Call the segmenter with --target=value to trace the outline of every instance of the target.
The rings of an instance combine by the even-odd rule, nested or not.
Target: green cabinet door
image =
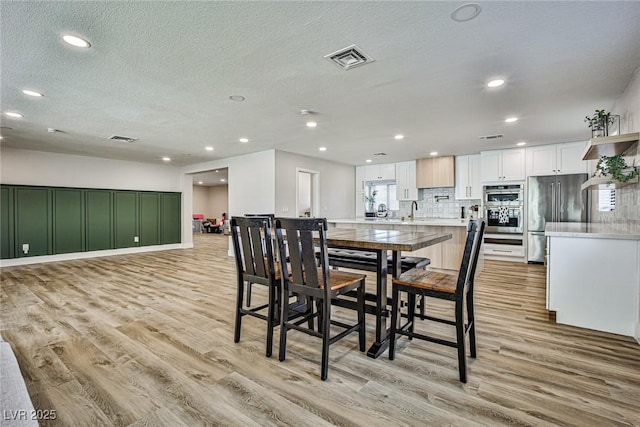
[[[15,190],[15,253],[18,257],[22,257],[48,255],[52,253],[51,235],[51,190],[46,188],[30,187],[16,187]]]
[[[113,220],[112,197],[112,192],[107,190],[86,190],[85,194],[86,204],[86,246],[88,251],[114,249],[113,232]]]
[[[160,193],[150,193],[140,192],[140,246],[156,245],[160,244]]]
[[[85,250],[85,226],[84,193],[82,189],[53,189],[53,250],[55,254],[69,253],[74,252],[81,252]]]
[[[13,195],[14,189],[10,187],[0,187],[0,258],[5,259],[14,258],[14,242],[13,199]]]
[[[177,243],[181,243],[181,193],[162,193],[160,198],[161,208],[160,212],[161,228],[161,242],[164,244]]]
[[[116,191],[114,194],[114,216],[115,238],[115,248],[121,248],[139,246],[138,223],[138,193],[131,191]]]

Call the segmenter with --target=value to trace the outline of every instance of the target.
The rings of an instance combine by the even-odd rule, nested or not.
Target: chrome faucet
[[[412,201],[411,206],[411,212],[408,218],[413,219],[414,219],[414,207],[415,205],[415,210],[419,210],[418,209],[417,201]]]

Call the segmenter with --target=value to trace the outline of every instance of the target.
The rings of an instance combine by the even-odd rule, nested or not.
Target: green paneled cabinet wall
[[[181,193],[46,187],[14,186],[1,185],[0,190],[0,258],[5,259],[32,256],[47,255],[176,243],[181,241]]]

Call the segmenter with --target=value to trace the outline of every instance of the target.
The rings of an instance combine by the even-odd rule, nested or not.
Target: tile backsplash
[[[431,189],[419,189],[418,200],[418,210],[414,212],[415,218],[461,218],[461,208],[465,207],[465,216],[468,217],[472,212],[476,218],[478,213],[469,211],[472,205],[480,205],[481,199],[473,200],[455,200],[455,188],[433,188]],[[400,208],[396,215],[405,217],[409,215],[411,211],[411,201],[400,201]]]

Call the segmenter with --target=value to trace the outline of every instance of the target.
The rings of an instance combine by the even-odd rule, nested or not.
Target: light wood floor
[[[577,426],[640,425],[640,346],[631,338],[553,324],[544,308],[544,270],[541,266],[487,261],[476,285],[478,358],[469,363],[469,383],[459,383],[455,349],[401,337],[395,361],[389,361],[386,353],[375,361],[357,351],[357,334],[331,346],[329,378],[325,383],[319,379],[320,341],[294,331],[289,335],[287,361],[278,362],[276,341],[273,358],[264,357],[265,323],[257,319],[245,318],[241,343],[233,344],[233,309],[235,298],[235,266],[226,253],[227,236],[197,235],[194,249],[160,252],[6,268],[1,271],[1,334],[13,347],[36,409],[56,409],[57,419],[41,425],[95,426],[100,425],[163,426],[230,425],[339,425],[384,426],[453,425],[573,425]],[[373,318],[368,318],[368,343],[373,340]],[[254,298],[257,303],[265,294],[255,285]],[[353,313],[336,310],[338,316],[350,317]],[[428,308],[438,312],[444,307],[437,304]]]

